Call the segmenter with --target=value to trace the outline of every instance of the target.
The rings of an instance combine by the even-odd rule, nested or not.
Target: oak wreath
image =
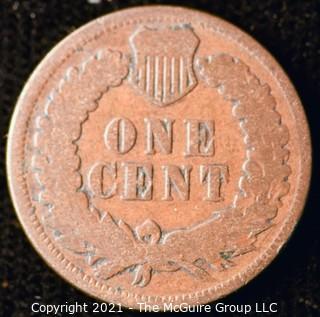
[[[38,190],[34,199],[43,206],[44,223],[65,249],[81,256],[92,269],[92,276],[96,276],[99,280],[106,280],[122,272],[133,273],[133,284],[142,287],[151,282],[153,273],[171,272],[183,269],[196,278],[209,278],[213,273],[208,270],[209,264],[216,271],[225,270],[236,264],[235,258],[254,250],[258,235],[272,226],[272,220],[276,217],[278,209],[282,204],[280,199],[289,192],[288,177],[292,171],[287,164],[289,152],[286,148],[289,138],[288,130],[275,108],[276,103],[267,84],[261,84],[259,80],[242,61],[225,54],[196,59],[196,68],[199,77],[210,87],[217,90],[230,105],[231,114],[239,121],[246,149],[246,159],[242,166],[242,175],[239,181],[239,191],[234,197],[233,203],[225,210],[213,213],[211,217],[186,229],[180,228],[165,232],[154,220],[148,219],[134,229],[120,219],[115,219],[111,213],[98,210],[82,190],[81,160],[79,156],[77,142],[81,136],[82,125],[86,122],[91,112],[96,111],[100,99],[109,89],[120,85],[128,76],[128,59],[119,52],[106,49],[102,49],[79,65],[68,69],[43,106],[43,111],[35,120],[36,127],[33,139],[34,153],[32,160],[33,177],[38,185]],[[68,217],[58,218],[53,209],[64,207],[61,203],[67,192],[75,192],[72,203],[67,211]],[[69,232],[78,217],[85,219],[80,225],[93,228],[90,232],[90,242],[86,237]],[[223,234],[229,236],[227,240],[212,234],[217,226],[224,229]],[[80,85],[79,94],[70,94],[64,95],[64,91],[70,91],[75,84]],[[195,249],[194,245],[199,234],[206,236]],[[176,254],[175,249],[179,245],[183,253]],[[259,121],[265,122],[264,128],[259,130]],[[104,247],[105,241],[109,241],[108,248]],[[59,154],[64,146],[64,156]],[[62,167],[64,173],[57,173]],[[71,103],[74,107],[65,107]],[[59,138],[60,142],[53,142]],[[99,78],[98,82],[92,79]],[[111,241],[117,241],[116,245]]]

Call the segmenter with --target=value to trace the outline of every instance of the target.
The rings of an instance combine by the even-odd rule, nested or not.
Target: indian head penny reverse
[[[264,269],[277,254],[290,235],[301,214],[309,184],[310,166],[310,142],[305,116],[297,94],[283,71],[271,56],[248,35],[219,18],[185,8],[160,6],[129,9],[102,17],[77,30],[55,47],[43,60],[29,79],[17,103],[10,130],[8,148],[8,177],[12,196],[18,216],[33,245],[51,267],[76,287],[104,301],[119,303],[136,309],[141,302],[160,305],[186,303],[190,304],[207,303],[238,289]]]

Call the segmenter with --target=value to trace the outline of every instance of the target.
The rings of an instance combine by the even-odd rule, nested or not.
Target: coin
[[[49,265],[68,281],[85,292],[102,300],[136,308],[142,303],[157,305],[163,309],[169,305],[206,303],[222,297],[244,285],[268,265],[286,242],[302,212],[309,183],[311,159],[309,134],[304,112],[294,88],[280,67],[268,53],[248,35],[221,19],[189,9],[161,6],[125,10],[105,16],[86,25],[66,38],[47,55],[31,76],[18,101],[10,128],[7,157],[8,176],[11,193],[18,216],[30,240]]]

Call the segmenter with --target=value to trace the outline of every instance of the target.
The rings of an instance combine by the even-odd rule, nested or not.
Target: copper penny
[[[210,15],[183,8],[160,6],[129,9],[105,16],[86,25],[66,38],[47,55],[30,78],[19,99],[11,124],[8,148],[8,172],[10,188],[17,213],[30,240],[49,265],[76,287],[104,301],[119,303],[129,307],[139,308],[139,303],[157,304],[163,309],[165,305],[185,303],[194,304],[210,302],[243,286],[269,264],[289,237],[302,211],[309,183],[310,169],[310,145],[308,129],[302,106],[292,85],[275,60],[249,36],[230,24]]]

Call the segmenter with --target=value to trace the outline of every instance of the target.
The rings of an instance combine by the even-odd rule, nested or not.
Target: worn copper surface
[[[187,9],[168,7],[145,7],[122,11],[95,20],[69,36],[48,54],[29,79],[18,102],[11,126],[8,148],[8,171],[10,188],[17,212],[27,234],[37,250],[56,271],[77,287],[103,300],[137,308],[137,302],[157,304],[186,302],[192,304],[209,302],[227,294],[245,284],[263,269],[276,255],[292,231],[302,211],[308,186],[310,169],[310,149],[308,129],[300,102],[292,86],[279,66],[259,44],[233,26],[215,17]]]

